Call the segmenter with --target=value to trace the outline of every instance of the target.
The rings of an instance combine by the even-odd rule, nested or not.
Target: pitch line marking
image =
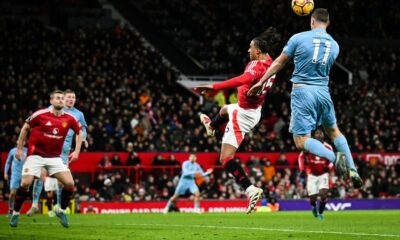
[[[190,228],[212,228],[225,229],[248,230],[266,231],[285,232],[301,233],[324,234],[341,235],[360,236],[364,236],[387,237],[393,237],[400,238],[400,235],[390,234],[385,234],[363,233],[342,232],[334,231],[319,231],[309,230],[287,229],[276,229],[272,228],[254,227],[246,227],[224,226],[202,225],[191,225],[169,224],[148,224],[136,223],[138,224],[130,223],[117,223],[111,225],[120,226],[149,226],[172,227],[176,227],[183,228],[181,227]],[[71,224],[71,226],[98,225],[102,224],[90,224],[80,223],[78,224]],[[35,225],[47,225],[51,223],[29,223]],[[111,223],[106,223],[109,225]]]
[[[156,226],[175,227],[206,228],[230,229],[243,230],[253,230],[264,231],[287,232],[309,233],[322,234],[326,234],[347,235],[366,236],[389,237],[395,237],[400,238],[400,235],[388,234],[384,234],[362,233],[351,233],[332,231],[321,231],[307,230],[285,229],[261,228],[263,227],[243,227],[227,226],[223,226],[201,225],[190,225],[168,224],[114,224],[117,225],[142,226]]]

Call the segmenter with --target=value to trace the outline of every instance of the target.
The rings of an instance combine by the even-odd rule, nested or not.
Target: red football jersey
[[[268,54],[265,60],[258,60],[249,62],[246,67],[244,73],[240,76],[231,79],[223,82],[214,84],[213,87],[216,91],[217,90],[228,88],[237,87],[238,93],[238,104],[241,108],[246,109],[256,109],[262,105],[266,94],[268,90],[272,87],[274,81],[274,77],[271,77],[264,85],[263,92],[259,95],[249,97],[247,94],[251,87],[257,83],[262,77],[266,72],[273,62],[272,57],[271,59]]]
[[[81,125],[73,115],[64,111],[60,116],[56,116],[52,113],[51,109],[45,109],[34,112],[26,121],[30,126],[31,130],[30,135],[28,141],[28,156],[33,155],[38,155],[42,157],[52,158],[53,157],[60,157],[65,138],[67,135],[69,129],[72,128],[76,134],[80,132]]]
[[[333,166],[333,164],[329,162],[330,161],[324,158],[321,158],[310,153],[307,153],[301,152],[298,158],[299,165],[299,169],[302,171],[305,170],[308,176],[310,173],[315,176],[319,176],[325,173],[329,172],[329,171]],[[332,146],[324,142],[324,146],[330,150],[333,150]]]

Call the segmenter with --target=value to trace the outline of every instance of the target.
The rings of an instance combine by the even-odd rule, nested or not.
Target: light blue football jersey
[[[339,44],[327,33],[325,29],[317,28],[310,31],[303,32],[293,35],[289,40],[283,50],[283,52],[290,57],[293,58],[295,67],[291,79],[292,83],[298,83],[312,85],[328,86],[329,81],[329,73],[331,68],[339,53]]]
[[[74,107],[70,108],[64,108],[64,111],[69,113],[73,115],[78,121],[82,126],[82,139],[85,140],[87,135],[87,130],[86,132],[87,126],[87,124],[84,117],[83,113]],[[74,131],[71,129],[70,129],[65,139],[63,147],[63,152],[68,152],[70,151],[74,135]]]

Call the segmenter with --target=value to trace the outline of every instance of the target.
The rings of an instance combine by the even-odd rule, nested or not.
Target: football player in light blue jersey
[[[7,216],[11,216],[14,208],[14,203],[17,190],[20,187],[22,174],[22,169],[24,162],[25,159],[27,155],[27,148],[23,146],[23,154],[24,156],[22,160],[20,160],[16,159],[15,155],[17,148],[15,147],[9,151],[4,170],[4,179],[8,181],[9,181],[10,192],[9,199],[9,210]],[[11,177],[7,174],[11,166]]]
[[[339,47],[336,41],[325,31],[329,24],[329,12],[325,9],[315,9],[311,17],[311,30],[293,35],[288,41],[281,54],[274,62],[261,79],[261,80],[248,91],[248,95],[254,95],[259,93],[266,81],[284,67],[290,58],[293,58],[295,66],[291,80],[293,84],[291,96],[291,119],[289,131],[293,133],[294,141],[298,149],[302,151],[307,151],[317,156],[325,158],[334,163],[337,170],[344,178],[350,177],[355,188],[360,188],[362,185],[362,180],[358,174],[346,139],[337,126],[335,112],[333,103],[331,99],[328,85],[329,81],[329,73],[331,68],[339,53]],[[334,144],[338,152],[336,154],[332,151],[324,147],[322,143],[315,139],[310,137],[311,131],[315,129],[322,124],[328,136]]]
[[[82,125],[83,141],[84,146],[88,148],[88,142],[86,141],[87,131],[87,124],[84,117],[83,113],[74,107],[76,100],[76,96],[74,90],[67,89],[64,93],[64,111],[72,114],[78,121]],[[35,179],[33,187],[33,196],[32,205],[28,212],[27,211],[27,216],[31,216],[38,211],[38,204],[43,187],[43,183],[42,179]],[[64,164],[68,165],[69,161],[69,156],[73,140],[74,134],[73,130],[70,129],[65,139],[61,155],[62,161],[63,159]],[[60,206],[62,188],[63,187],[59,186],[57,192],[57,205]]]
[[[187,191],[194,195],[194,213],[201,213],[200,208],[199,200],[200,198],[200,194],[199,189],[195,181],[196,174],[200,174],[202,177],[206,177],[214,171],[212,169],[208,169],[205,173],[200,166],[196,161],[196,154],[190,154],[189,159],[183,162],[182,167],[182,174],[173,196],[169,200],[165,208],[164,209],[164,213],[168,213],[172,204],[176,202],[176,201],[180,195],[185,195]]]

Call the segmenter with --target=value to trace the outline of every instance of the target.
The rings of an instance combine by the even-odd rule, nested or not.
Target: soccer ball
[[[291,4],[293,12],[300,16],[306,16],[310,14],[314,8],[314,1],[312,0],[292,0]]]

